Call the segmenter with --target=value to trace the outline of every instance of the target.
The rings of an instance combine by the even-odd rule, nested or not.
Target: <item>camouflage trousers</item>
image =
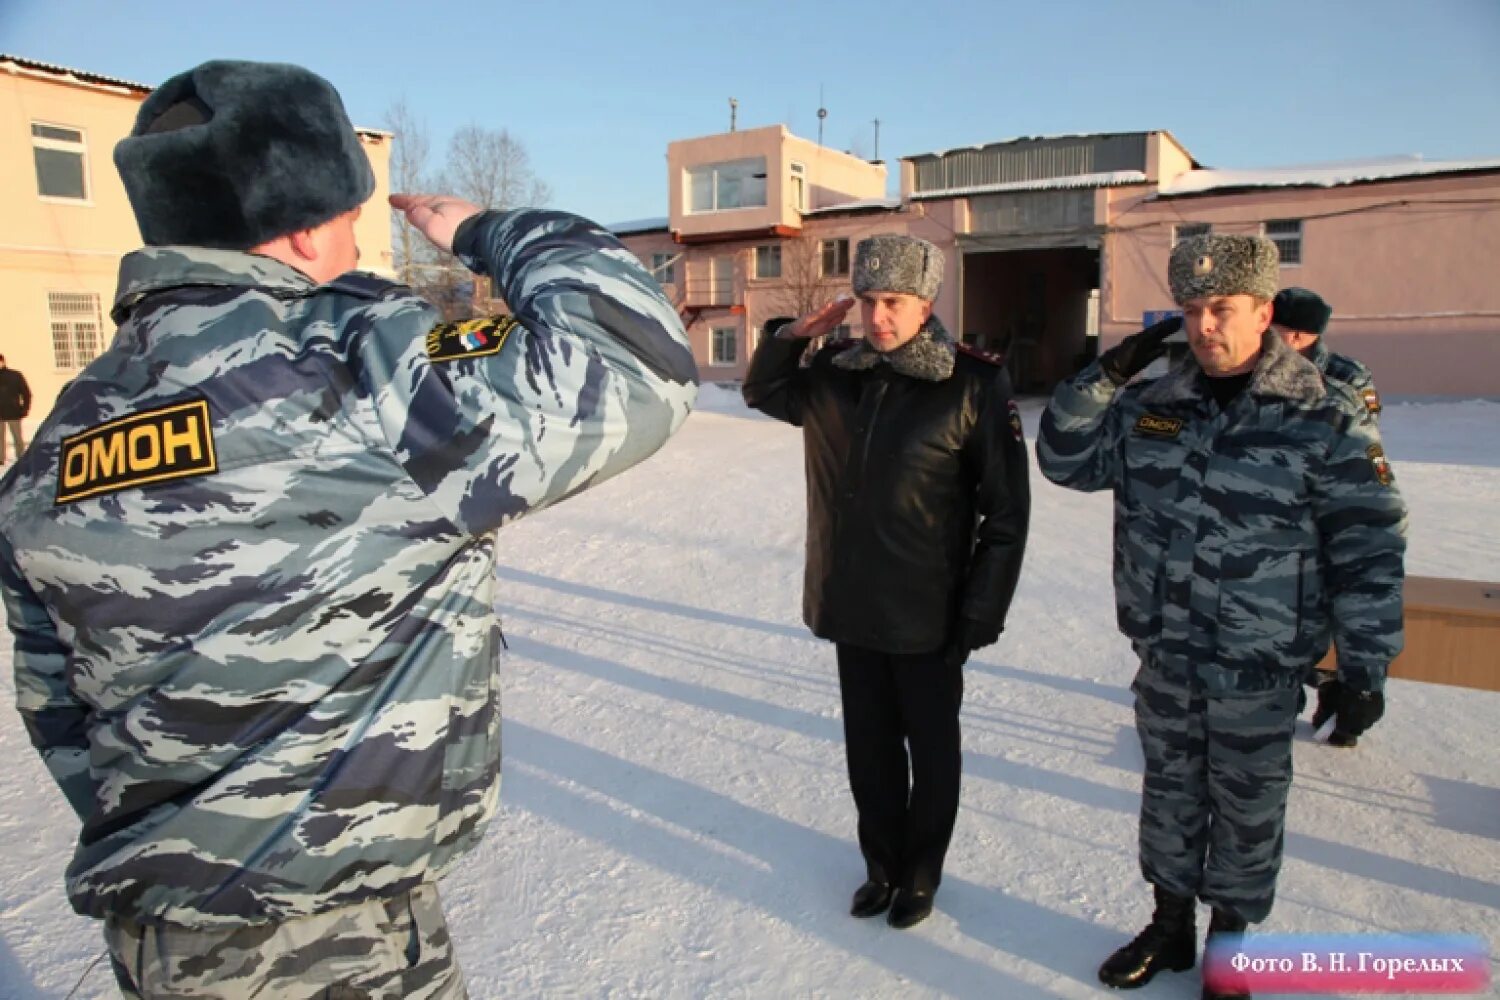
[[[365,902],[291,921],[220,928],[142,924],[115,918],[106,919],[104,932],[119,987],[129,1000],[176,1000],[182,998],[234,1000],[462,1000],[467,997],[435,886],[429,882],[402,896]]]
[[[1147,658],[1134,681],[1136,723],[1145,761],[1139,836],[1140,864],[1145,880],[1178,896],[1193,896],[1253,923],[1263,920],[1270,912],[1283,853],[1285,809],[1292,778],[1292,742],[1301,685],[1269,691],[1208,696],[1190,683],[1188,668],[1176,670]]]

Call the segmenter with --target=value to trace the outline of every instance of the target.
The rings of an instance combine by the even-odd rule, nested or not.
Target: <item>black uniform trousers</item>
[[[941,650],[923,654],[888,654],[840,643],[837,647],[849,779],[858,814],[858,838],[869,878],[911,890],[936,891],[957,815],[961,778],[961,744],[959,716],[963,690],[962,665],[946,665]]]

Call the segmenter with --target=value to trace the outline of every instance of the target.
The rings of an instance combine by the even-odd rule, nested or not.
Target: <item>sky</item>
[[[817,139],[819,101],[826,109],[825,144],[885,160],[1028,135],[1167,129],[1208,167],[1259,167],[1417,153],[1432,159],[1500,157],[1500,4],[1493,0],[1247,0],[1226,5],[1195,0],[1030,0],[960,0],[781,3],[444,0],[415,3],[265,0],[228,4],[158,0],[0,0],[0,51],[153,85],[211,57],[303,63],[335,82],[357,125],[376,127],[401,98],[428,126],[437,148],[466,123],[508,130],[524,143],[556,206],[608,223],[667,215],[666,147],[670,141],[729,130],[729,98],[737,99],[739,128],[784,123],[797,135]]]

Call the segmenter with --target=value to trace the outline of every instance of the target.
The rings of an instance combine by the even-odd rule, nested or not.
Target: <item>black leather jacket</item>
[[[828,344],[804,369],[798,362],[807,341],[767,336],[755,352],[742,392],[749,406],[803,428],[808,495],[804,619],[818,637],[888,653],[926,653],[947,643],[961,616],[1002,628],[1021,569],[1029,517],[1028,457],[1005,371],[995,363],[960,350],[952,376],[940,382],[900,375],[884,364],[867,371],[846,371],[831,362],[851,341]]]

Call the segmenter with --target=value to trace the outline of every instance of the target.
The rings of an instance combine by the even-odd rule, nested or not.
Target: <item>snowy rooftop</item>
[[[1174,197],[1233,189],[1289,187],[1330,187],[1409,177],[1500,169],[1500,159],[1424,160],[1420,155],[1404,155],[1372,159],[1253,169],[1203,169],[1186,172],[1160,188],[1157,197]]]
[[[1017,181],[915,192],[910,196],[915,200],[1009,192],[1107,187],[1143,183],[1147,180],[1146,174],[1138,169],[1087,174],[1080,174],[1033,180]]]
[[[1030,136],[1018,136],[974,145],[954,147],[902,157],[902,159],[911,161],[930,158],[941,158],[953,153],[986,150],[994,147],[1015,144],[1037,142],[1051,142],[1074,139],[1095,139],[1119,136],[1137,136],[1161,133],[1171,138],[1173,142],[1186,151],[1182,145],[1169,130],[1162,129],[1114,132],[1082,133],[1065,133]]]
[[[652,217],[611,224],[605,227],[612,233],[619,235],[626,235],[668,229],[668,217]]]
[[[855,211],[888,210],[895,210],[900,208],[901,202],[899,198],[871,198],[856,200],[822,207],[803,212],[803,216],[810,216]]]
[[[66,80],[70,79],[80,82],[122,87],[142,91],[149,91],[154,88],[149,85],[86,71],[3,53],[0,53],[0,69],[14,73],[18,69],[30,70],[50,74]]]

